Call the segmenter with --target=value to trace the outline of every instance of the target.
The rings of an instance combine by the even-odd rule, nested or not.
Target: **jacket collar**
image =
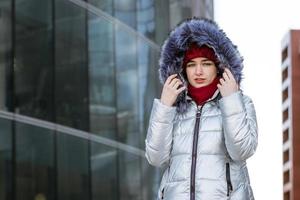
[[[213,101],[211,102],[216,102],[216,100],[219,100],[221,96],[220,93],[219,89],[217,89],[211,98],[210,98],[202,105],[205,105],[207,103]],[[188,95],[186,95],[186,99],[188,103],[191,103],[197,107],[197,105],[195,101]]]

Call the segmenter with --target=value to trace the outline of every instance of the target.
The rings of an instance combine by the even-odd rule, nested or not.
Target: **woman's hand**
[[[185,88],[185,86],[179,87],[184,84],[182,82],[180,79],[176,78],[177,74],[173,74],[168,77],[164,84],[160,100],[161,100],[162,103],[167,106],[172,106],[175,102],[177,98],[177,97]]]
[[[239,90],[239,86],[236,81],[230,70],[227,68],[225,68],[223,75],[224,76],[220,79],[220,83],[217,86],[221,93],[222,97],[225,97],[230,95],[238,91]]]

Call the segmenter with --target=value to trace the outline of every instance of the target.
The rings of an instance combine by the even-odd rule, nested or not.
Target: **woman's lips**
[[[201,83],[205,82],[205,79],[199,78],[195,78],[197,79],[194,79],[196,83]]]

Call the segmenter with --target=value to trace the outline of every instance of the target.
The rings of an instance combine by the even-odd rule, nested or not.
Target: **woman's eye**
[[[196,65],[193,63],[189,64],[187,64],[187,67],[192,67]]]
[[[201,64],[204,66],[212,66],[214,64],[210,62],[205,62]]]

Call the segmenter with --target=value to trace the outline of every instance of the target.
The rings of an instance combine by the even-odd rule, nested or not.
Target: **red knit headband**
[[[218,62],[218,60],[213,49],[205,45],[202,45],[200,48],[197,44],[193,43],[185,53],[185,55],[183,61],[183,65],[181,66],[185,67],[188,62],[192,59],[199,57],[204,57],[216,63]]]

